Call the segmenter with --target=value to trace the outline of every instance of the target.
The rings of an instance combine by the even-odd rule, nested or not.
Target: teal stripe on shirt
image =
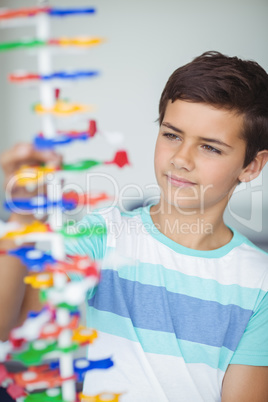
[[[152,353],[162,355],[166,355],[178,357],[183,357],[186,363],[199,363],[206,364],[215,369],[219,368],[220,370],[225,371],[233,354],[233,352],[224,347],[220,348],[183,340],[178,340],[174,334],[138,328],[133,327],[130,319],[119,316],[115,314],[103,311],[96,311],[93,307],[89,307],[87,313],[87,322],[89,326],[94,326],[98,331],[125,338],[127,340],[140,343],[146,353]]]
[[[204,300],[215,301],[224,305],[233,304],[245,309],[253,310],[252,300],[255,300],[255,305],[263,298],[266,292],[259,289],[243,287],[235,284],[229,285],[224,285],[219,283],[215,280],[202,278],[185,274],[178,271],[168,269],[160,265],[145,263],[138,261],[130,261],[128,266],[123,266],[118,269],[119,277],[125,279],[155,286],[164,286],[168,291],[182,294]],[[103,269],[112,269],[109,265],[109,258],[107,258],[107,263],[104,264]],[[113,250],[107,247],[107,251],[112,251]]]

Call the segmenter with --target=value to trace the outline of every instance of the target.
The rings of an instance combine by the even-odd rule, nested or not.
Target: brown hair
[[[179,99],[191,102],[200,102],[209,104],[213,106],[233,111],[244,116],[244,125],[242,136],[247,144],[244,166],[247,166],[254,158],[258,152],[268,148],[268,75],[265,71],[257,62],[242,60],[236,57],[229,57],[214,51],[209,51],[196,58],[191,62],[177,69],[170,77],[161,95],[159,107],[159,122],[162,123],[168,101],[174,101]]]

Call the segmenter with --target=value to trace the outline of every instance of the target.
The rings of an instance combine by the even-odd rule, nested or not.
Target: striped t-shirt
[[[66,245],[68,253],[89,254],[93,259],[102,260],[101,280],[97,289],[87,297],[87,315],[88,325],[98,330],[99,338],[88,350],[88,357],[93,360],[112,357],[116,365],[108,370],[92,370],[85,376],[84,393],[92,395],[105,391],[123,393],[120,402],[215,402],[221,400],[222,379],[229,364],[242,364],[268,367],[268,255],[256,247],[242,235],[233,230],[233,237],[229,244],[213,251],[201,251],[183,247],[165,236],[154,225],[150,216],[150,207],[145,207],[123,215],[117,208],[105,209],[86,216],[81,225],[106,224],[108,234],[101,237],[93,236],[70,241]]]

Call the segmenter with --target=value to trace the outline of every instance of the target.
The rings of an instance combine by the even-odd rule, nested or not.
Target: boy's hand
[[[30,192],[24,187],[14,185],[10,185],[10,181],[22,165],[32,165],[51,164],[58,165],[62,163],[62,156],[52,151],[39,151],[34,148],[32,144],[26,143],[20,143],[1,154],[0,164],[4,173],[4,190],[9,192],[11,197],[24,198],[31,198],[37,194],[37,190]],[[11,216],[11,220],[16,220],[22,223],[26,223],[32,220],[32,216],[28,214],[26,215],[18,215],[14,213]],[[45,193],[45,188],[39,188],[38,191],[39,194]]]

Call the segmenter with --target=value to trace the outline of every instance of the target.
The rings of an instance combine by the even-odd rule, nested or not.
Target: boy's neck
[[[187,210],[187,214],[172,205],[160,201],[158,204],[152,207],[150,212],[152,220],[159,231],[172,240],[185,247],[197,250],[213,250],[223,246],[231,241],[233,234],[229,228],[224,224],[223,217],[224,207],[221,214],[215,212],[217,211],[208,210],[193,214],[191,214]]]

